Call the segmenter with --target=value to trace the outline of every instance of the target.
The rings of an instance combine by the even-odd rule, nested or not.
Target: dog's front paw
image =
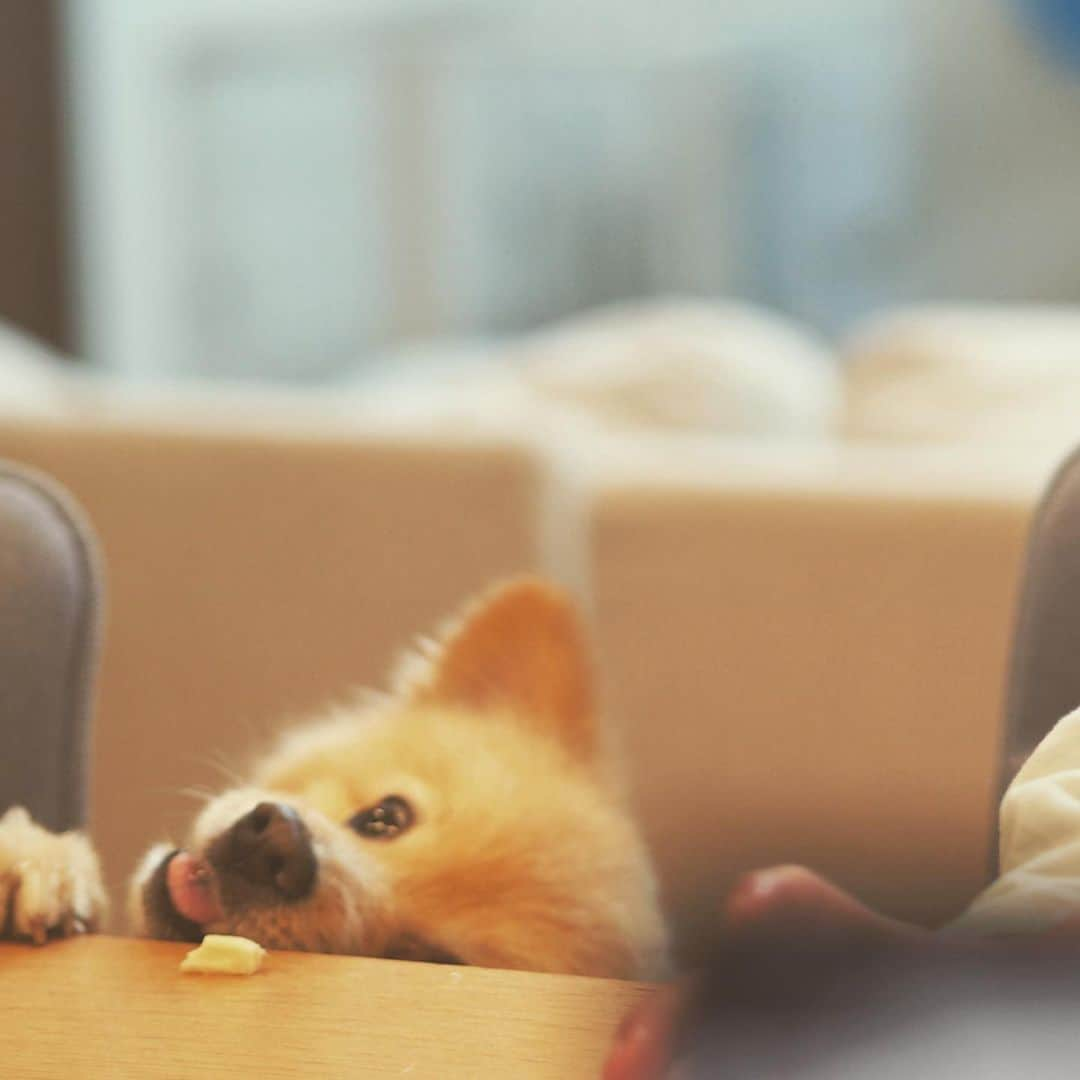
[[[83,835],[73,832],[54,834],[36,824],[22,807],[14,807],[0,818],[0,936],[29,940],[41,945],[50,936],[67,936],[96,929],[104,915],[106,900],[98,859],[89,842]]]

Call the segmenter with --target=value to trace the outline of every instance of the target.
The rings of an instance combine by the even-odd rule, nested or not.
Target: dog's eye
[[[414,813],[409,803],[400,796],[392,795],[386,797],[375,805],[354,815],[348,822],[349,826],[362,836],[373,839],[386,840],[395,838],[412,826],[414,822]]]

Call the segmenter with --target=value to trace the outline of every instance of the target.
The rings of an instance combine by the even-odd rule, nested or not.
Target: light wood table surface
[[[612,1034],[626,1010],[650,990],[647,986],[585,978],[283,952],[268,955],[264,970],[250,977],[182,975],[177,966],[190,946],[104,937],[86,937],[44,946],[0,944],[0,1075],[25,1080],[41,1078],[156,1078],[214,1080],[241,1077],[279,1078],[476,1078],[572,1080],[597,1076]]]

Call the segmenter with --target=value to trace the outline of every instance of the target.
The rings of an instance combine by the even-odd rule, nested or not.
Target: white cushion
[[[1080,441],[1080,307],[1010,307],[929,308],[902,312],[873,321],[852,336],[844,352],[847,365],[844,431],[849,437],[880,440],[935,441],[1004,441],[1038,444],[1061,450]]]

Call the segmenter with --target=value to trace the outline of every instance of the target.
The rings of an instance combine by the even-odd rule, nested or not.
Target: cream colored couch
[[[892,915],[933,924],[956,914],[986,880],[1007,656],[1027,526],[1042,482],[1041,468],[941,452],[926,454],[866,447],[807,451],[797,458],[753,447],[716,449],[670,446],[610,459],[585,482],[592,592],[609,702],[626,733],[643,821],[667,884],[669,909],[690,941],[716,926],[716,904],[739,871],[790,861],[812,865]]]
[[[262,427],[240,434],[221,416],[216,424],[152,423],[135,411],[106,421],[5,419],[0,424],[0,455],[36,466],[62,481],[83,505],[100,535],[106,563],[107,613],[103,664],[92,754],[91,821],[115,892],[150,840],[179,833],[197,805],[185,789],[221,788],[284,717],[315,708],[357,686],[382,686],[398,651],[490,579],[539,567],[536,527],[539,467],[521,448],[500,443],[331,429],[269,433]]]
[[[102,536],[108,572],[109,616],[94,749],[93,824],[115,888],[145,843],[179,828],[193,807],[183,788],[221,785],[279,719],[312,707],[356,684],[380,685],[397,649],[489,579],[539,569],[576,588],[592,618],[609,713],[627,743],[637,802],[682,940],[691,948],[713,927],[721,890],[743,869],[778,861],[807,861],[894,914],[934,923],[955,913],[984,882],[1007,650],[1025,530],[1057,449],[873,438],[734,441],[674,434],[639,437],[586,430],[564,416],[549,424],[504,416],[484,433],[467,410],[401,412],[392,424],[335,396],[249,390],[149,392],[100,389],[0,410],[0,454],[38,466],[64,482],[84,504]]]

